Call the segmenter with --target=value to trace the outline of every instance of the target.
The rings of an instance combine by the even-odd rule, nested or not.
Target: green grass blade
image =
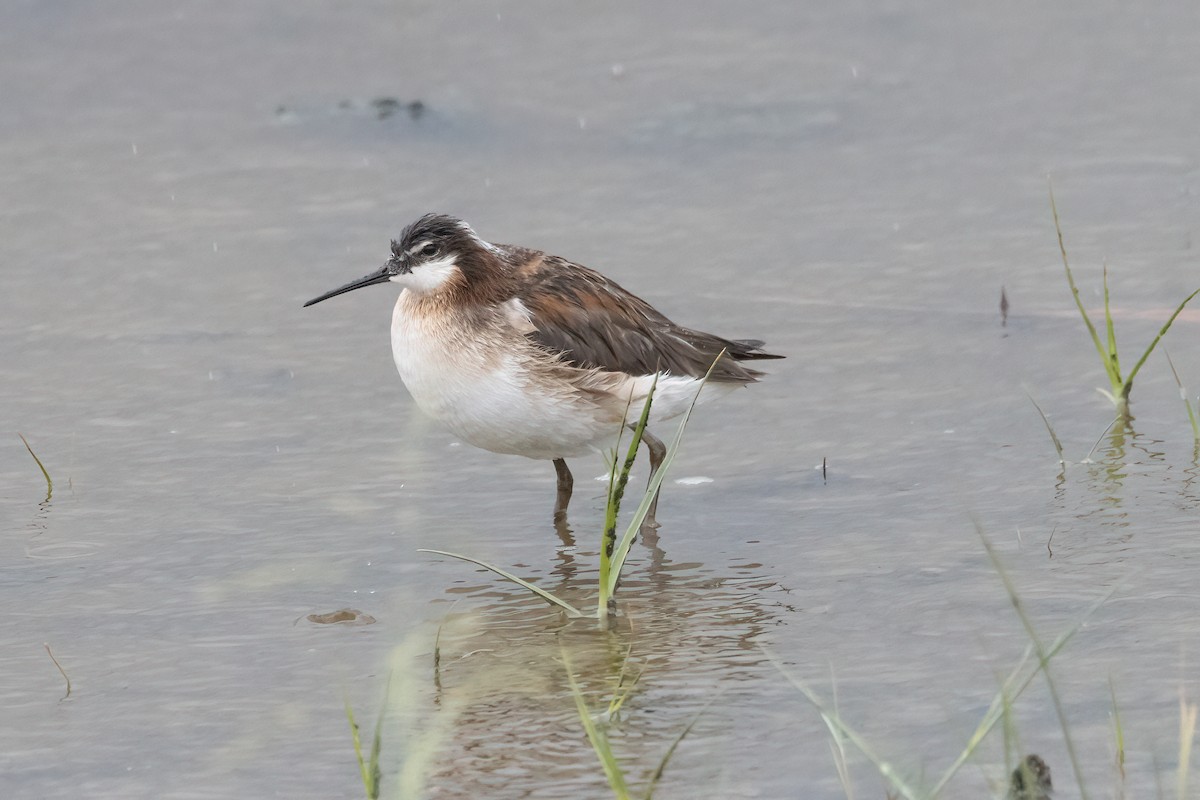
[[[612,451],[612,461],[609,471],[607,493],[605,497],[612,498],[618,477],[617,460],[617,455],[620,451],[621,445],[626,427],[624,424],[617,426],[617,434]],[[622,419],[627,419],[632,401],[632,392],[627,400],[625,409]],[[606,507],[606,517],[607,515],[607,505]]]
[[[627,672],[633,646],[630,642],[621,663],[621,667],[616,688],[606,711],[606,718],[611,718],[617,714],[625,702],[632,694],[645,671],[646,666],[642,665],[632,679],[627,681]]]
[[[1190,301],[1200,294],[1200,287],[1185,298],[1162,327],[1154,339],[1146,349],[1120,388],[1122,398],[1128,400],[1134,379],[1155,348]]]
[[[624,774],[614,754],[604,729],[598,726],[589,711],[583,693],[576,680],[571,662],[566,649],[560,645],[561,655],[577,710],[589,741],[601,764],[608,782],[618,800],[631,800],[625,780]]]
[[[1122,585],[1118,584],[1091,605],[1074,625],[1059,635],[1045,651],[1044,663],[1041,659],[1029,670],[1028,663],[1034,651],[1033,645],[1027,646],[1025,654],[1006,679],[964,748],[928,793],[923,793],[906,783],[888,763],[878,756],[860,736],[841,720],[837,713],[828,711],[809,688],[785,670],[773,654],[763,648],[765,655],[782,675],[816,707],[827,727],[836,729],[862,753],[902,796],[909,798],[937,798],[1004,715],[1006,706],[1020,697],[1048,662],[1058,654],[1096,611],[1110,599]]]
[[[1026,664],[1034,651],[1031,644],[1021,659],[1006,679],[962,752],[947,769],[931,791],[930,796],[936,798],[1004,715],[1004,704],[1016,701],[1041,671],[1041,663],[1037,664],[1022,677],[1026,670]],[[1091,616],[1115,594],[1122,584],[1118,584],[1092,604],[1072,627],[1060,634],[1046,651],[1047,660],[1054,658],[1084,625]]]
[[[725,354],[723,349],[710,366],[686,411],[682,416],[674,436],[658,469],[651,478],[650,482],[614,554],[613,567],[608,577],[608,583],[605,589],[611,596],[615,591],[616,585],[630,548],[669,469],[674,460],[679,448],[688,422],[703,390],[716,365]]]
[[[1164,347],[1164,352],[1173,375],[1179,389],[1180,395],[1186,407],[1195,442],[1200,445],[1200,421],[1197,417],[1197,413],[1191,401],[1169,354]]]
[[[716,699],[715,697],[707,702],[691,719],[668,747],[650,779],[644,795],[644,800],[652,800],[653,794],[678,746],[691,731],[702,716]]]
[[[17,434],[24,444],[27,450],[36,463],[43,475],[47,485],[47,493],[46,500],[51,500],[53,489],[53,485],[51,477],[40,459],[32,449],[25,437],[19,433]]]
[[[1038,412],[1051,438],[1057,452],[1060,464],[1065,467],[1066,463],[1064,457],[1062,444],[1043,410],[1026,388],[1025,393]]]
[[[610,475],[610,488],[606,510],[606,518],[600,557],[599,586],[597,617],[602,620],[607,619],[610,600],[615,590],[616,580],[610,580],[617,540],[616,529],[620,506],[646,427],[658,378],[656,373],[647,395],[624,460],[618,474],[616,457]],[[632,393],[627,408],[632,402]]]
[[[374,730],[368,765],[373,793],[370,794],[371,800],[377,800],[380,794],[382,783],[382,773],[380,765],[380,758],[383,734],[382,734],[384,719],[388,707],[394,673],[390,671],[385,690],[384,699],[379,712]]]
[[[1111,314],[1107,264],[1103,268],[1103,287],[1104,309],[1107,342],[1108,370],[1114,395],[1121,389],[1122,385],[1114,322]]]
[[[359,727],[347,696],[345,700],[345,712],[351,728],[352,738],[356,759],[360,769],[361,778],[368,800],[378,800],[378,786],[373,783],[373,775],[363,754]]]
[[[1123,787],[1126,778],[1125,769],[1125,747],[1124,732],[1113,682],[1110,675],[1109,681],[1112,710],[1113,732],[1114,736],[1116,767],[1121,787]],[[1119,797],[1124,795],[1123,790],[1118,793]]]
[[[510,581],[523,587],[547,602],[560,608],[571,618],[584,618],[588,616],[570,604],[545,590],[500,568],[488,563],[465,555],[434,549],[420,548],[418,552],[432,553],[453,558],[475,564],[493,572]]]
[[[816,709],[821,716],[827,727],[836,727],[844,737],[852,743],[873,765],[882,777],[901,795],[909,800],[921,800],[927,796],[911,785],[886,761],[876,754],[863,737],[845,723],[836,712],[828,710],[814,692],[802,681],[787,670],[769,650],[760,646],[765,655],[786,681],[803,694]]]
[[[831,736],[830,748],[838,775],[846,800],[854,800],[854,792],[846,753],[845,740],[837,729],[827,726]],[[833,711],[840,716],[840,710],[836,677],[830,664],[830,676],[833,701]]]
[[[1102,343],[1094,325],[1090,319],[1082,302],[1069,264],[1059,217],[1051,184],[1049,191],[1051,208],[1057,235],[1060,252],[1066,275],[1074,300],[1112,384],[1115,392],[1121,385],[1120,375],[1114,377],[1105,347]]]
[[[1031,620],[1025,611],[1015,586],[978,520],[975,520],[975,527],[992,564],[1001,579],[1011,603],[1033,646],[1062,730],[1063,737],[1082,800],[1087,800],[1088,794],[1063,706],[1049,668],[1050,656],[1043,645]]]
[[[345,699],[345,711],[350,724],[354,749],[364,787],[368,800],[379,800],[382,781],[380,758],[382,743],[382,729],[391,694],[394,675],[393,671],[388,675],[383,702],[374,728],[371,748],[368,756],[364,757],[359,727],[348,698]]]

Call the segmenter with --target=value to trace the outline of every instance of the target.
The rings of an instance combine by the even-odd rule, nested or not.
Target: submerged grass
[[[573,667],[566,647],[561,647],[560,652],[577,710],[588,739],[600,762],[608,783],[618,800],[630,800],[631,797],[624,773],[608,739],[607,732],[607,721],[599,721],[590,713],[583,693],[576,679]]]
[[[1114,764],[1117,780],[1117,797],[1124,797],[1124,785],[1126,777],[1125,768],[1125,743],[1124,730],[1121,718],[1114,685],[1110,675],[1109,684],[1112,707],[1112,719],[1114,742]]]
[[[417,709],[418,698],[416,662],[417,638],[415,634],[393,649],[381,704],[369,742],[364,741],[359,722],[348,697],[344,701],[344,709],[350,728],[352,744],[365,796],[369,800],[387,797],[414,800],[424,795],[427,780],[432,771],[436,753],[442,745],[449,729],[461,713],[462,699],[455,694],[448,695],[439,690],[438,709],[434,713],[422,715]],[[395,769],[385,767],[384,750],[385,730],[388,731],[388,764],[396,765]]]
[[[576,708],[588,739],[602,767],[607,781],[617,800],[631,800],[634,796],[631,792],[624,772],[608,738],[608,728],[614,717],[615,710],[623,704],[632,688],[632,683],[627,687],[620,681],[606,711],[595,715],[589,710],[585,696],[577,681],[569,654],[565,647],[560,647],[561,659],[565,669]],[[712,701],[710,700],[687,723],[667,748],[648,780],[645,789],[639,796],[643,800],[652,800],[654,792],[677,748],[693,729]],[[623,678],[629,654],[627,649],[621,672]]]
[[[1102,340],[1083,304],[1068,260],[1064,239],[1052,187],[1050,191],[1050,201],[1060,252],[1066,275],[1074,300],[1103,365],[1110,382],[1110,390],[1099,390],[1112,401],[1120,417],[1129,417],[1128,405],[1134,379],[1160,341],[1189,302],[1200,293],[1200,287],[1186,297],[1176,308],[1127,375],[1122,372],[1117,347],[1114,321],[1111,313],[1107,266],[1103,267],[1103,282],[1105,339]]]

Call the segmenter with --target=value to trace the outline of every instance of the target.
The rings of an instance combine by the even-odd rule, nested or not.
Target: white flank
[[[656,423],[671,419],[684,413],[690,405],[701,387],[702,379],[661,373],[655,386],[653,376],[642,376],[635,378],[626,378],[614,393],[619,399],[631,401],[626,419],[631,424],[638,422],[648,391],[654,384],[654,393],[649,422]],[[713,397],[725,394],[741,385],[734,383],[711,383],[705,384],[698,401],[704,402]]]

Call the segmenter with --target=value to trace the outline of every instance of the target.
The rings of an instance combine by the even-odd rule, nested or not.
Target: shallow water
[[[975,530],[986,531],[1047,643],[1116,588],[1051,666],[1092,796],[1115,794],[1110,683],[1124,724],[1128,796],[1146,796],[1174,779],[1180,693],[1196,700],[1200,464],[1166,359],[1153,355],[1136,382],[1133,430],[1104,434],[1111,408],[1094,390],[1104,379],[1062,277],[1045,184],[1050,173],[1084,301],[1099,306],[1100,265],[1107,262],[1126,366],[1200,277],[1195,255],[1200,18],[1187,2],[1096,9],[1094,5],[911,3],[695,5],[428,4],[261,2],[212,9],[185,3],[11,3],[0,26],[0,177],[7,202],[0,216],[0,416],[9,434],[0,448],[0,602],[0,797],[361,797],[342,701],[348,698],[369,731],[394,664],[399,701],[385,740],[385,781],[421,737],[440,738],[429,797],[604,797],[604,779],[583,735],[558,656],[564,645],[595,708],[607,702],[624,660],[642,675],[611,736],[639,786],[681,728],[707,708],[672,760],[655,797],[843,797],[821,719],[767,657],[830,698],[879,753],[911,775],[936,776],[955,757],[1028,641]],[[601,462],[577,463],[573,548],[554,534],[551,466],[462,447],[417,414],[392,369],[386,330],[393,292],[372,289],[304,310],[301,302],[374,268],[403,224],[430,209],[462,215],[486,238],[538,246],[603,270],[683,324],[766,341],[786,356],[762,383],[697,412],[662,499],[658,545],[636,545],[621,598],[629,617],[607,637],[469,566],[415,552],[425,546],[473,554],[590,603],[602,509]],[[1014,707],[1020,748],[1048,759],[1061,797],[1078,796],[1045,683],[1038,680]],[[1001,795],[1005,753],[997,730],[947,796]],[[1165,339],[1183,381],[1200,387],[1199,312],[1188,312]],[[314,625],[306,616],[354,607],[374,625]],[[855,754],[850,767],[859,794],[879,795],[880,778]],[[1049,413],[1070,462],[1064,472],[1027,392]],[[51,498],[17,431],[25,435],[56,481]],[[380,119],[376,98],[425,105]],[[47,642],[73,682],[66,687],[42,645]],[[1002,285],[1011,304],[1004,328],[998,306]]]

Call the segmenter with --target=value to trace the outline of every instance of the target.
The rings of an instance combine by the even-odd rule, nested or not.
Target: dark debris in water
[[[405,112],[411,121],[419,121],[429,110],[427,105],[420,99],[405,101],[389,96],[379,96],[363,104],[349,99],[340,100],[336,106],[336,113],[353,113],[368,110],[379,120],[384,120]],[[281,103],[274,108],[276,117],[284,119],[306,116],[303,110],[286,104]]]
[[[393,97],[378,97],[371,101],[371,106],[375,109],[378,119],[382,120],[392,116],[401,111],[406,111],[413,122],[418,120],[426,113],[426,105],[420,100],[415,100],[405,103]]]
[[[1007,800],[1049,800],[1052,789],[1051,773],[1049,768],[1042,758],[1035,754],[1028,754],[1011,774]]]
[[[316,624],[343,624],[353,626],[369,625],[376,622],[375,618],[356,609],[347,608],[322,614],[311,614],[307,616],[307,620]]]

